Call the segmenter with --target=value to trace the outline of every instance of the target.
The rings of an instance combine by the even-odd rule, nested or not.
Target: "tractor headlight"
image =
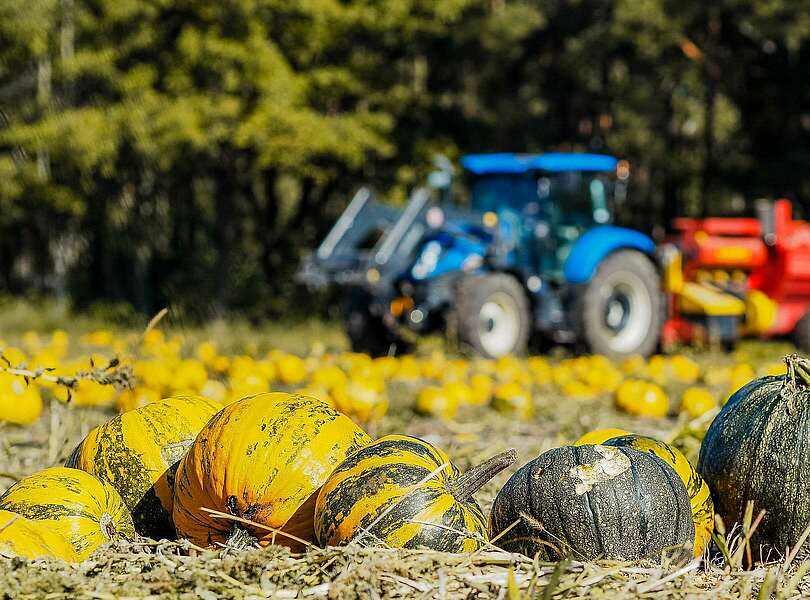
[[[442,246],[440,242],[433,240],[426,244],[412,270],[412,276],[416,279],[423,279],[431,274],[435,269],[442,251]]]

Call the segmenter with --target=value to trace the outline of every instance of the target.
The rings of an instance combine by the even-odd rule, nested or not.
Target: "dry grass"
[[[737,558],[725,562],[719,552],[707,561],[679,562],[665,558],[662,563],[544,563],[500,552],[453,555],[420,551],[395,551],[376,548],[312,549],[295,557],[280,547],[224,553],[200,552],[181,542],[142,540],[103,547],[93,558],[77,566],[49,560],[32,561],[0,558],[0,599],[226,598],[469,598],[513,600],[527,598],[810,598],[809,563],[792,560],[744,571],[742,536],[729,535],[727,554]],[[488,511],[496,493],[516,468],[547,449],[570,441],[589,429],[612,426],[673,440],[694,459],[708,420],[642,419],[615,412],[609,397],[580,400],[563,399],[550,391],[537,396],[537,414],[531,422],[519,423],[485,408],[467,408],[451,423],[415,416],[410,408],[415,390],[401,384],[391,390],[392,404],[390,416],[368,428],[373,436],[402,431],[425,438],[445,449],[462,470],[511,446],[518,450],[517,465],[497,476],[478,496],[483,509]],[[100,409],[82,409],[52,402],[36,426],[24,428],[0,427],[0,491],[20,477],[44,467],[61,463],[77,442],[94,426],[112,414]],[[773,361],[782,348],[771,352],[763,351]],[[729,360],[712,356],[702,360]]]

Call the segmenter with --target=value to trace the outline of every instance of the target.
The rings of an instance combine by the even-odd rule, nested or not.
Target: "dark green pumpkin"
[[[339,464],[319,492],[315,509],[315,529],[318,542],[323,546],[335,546],[354,542],[398,548],[425,548],[448,552],[471,552],[479,549],[487,534],[486,518],[472,495],[497,473],[515,461],[515,450],[503,453],[462,474],[442,451],[424,440],[404,435],[390,435],[381,438],[354,453]]]
[[[497,495],[490,517],[490,535],[497,545],[508,551],[554,560],[569,557],[578,560],[592,560],[600,558],[630,560],[659,559],[664,548],[681,545],[690,550],[695,538],[689,496],[683,483],[673,469],[658,457],[626,447],[610,447],[599,445],[561,447],[547,451],[518,470]]]
[[[792,548],[810,522],[810,361],[794,355],[787,358],[788,371],[787,375],[763,377],[749,383],[732,395],[709,428],[701,446],[698,470],[711,489],[716,511],[723,519],[726,529],[730,531],[734,524],[742,522],[748,501],[753,501],[754,517],[764,508],[766,512],[752,539],[752,547],[783,553],[788,546]]]

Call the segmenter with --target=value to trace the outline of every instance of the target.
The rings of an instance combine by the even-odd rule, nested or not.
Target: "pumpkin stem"
[[[241,527],[237,524],[234,524],[230,531],[225,543],[226,550],[227,549],[247,550],[255,546],[256,540],[245,528]]]
[[[497,474],[514,463],[517,458],[517,452],[513,447],[492,457],[467,471],[452,482],[450,489],[454,496],[460,500],[465,500],[469,499]]]
[[[109,540],[113,540],[116,536],[118,534],[115,522],[112,516],[109,513],[105,512],[101,516],[99,522],[100,528],[102,532]]]
[[[790,383],[795,386],[800,383],[806,386],[810,386],[810,360],[800,357],[798,354],[794,353],[785,357],[785,361],[787,366],[787,378]]]

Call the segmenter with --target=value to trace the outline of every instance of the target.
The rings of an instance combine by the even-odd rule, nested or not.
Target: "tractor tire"
[[[798,321],[795,326],[791,336],[792,340],[799,350],[800,350],[804,353],[810,353],[810,311],[808,311]]]
[[[350,342],[350,346],[353,352],[364,353],[374,357],[379,357],[406,352],[406,345],[403,340],[386,326],[379,317],[371,314],[367,307],[359,304],[353,304],[346,309],[344,323],[344,327]]]
[[[491,358],[496,358],[509,354],[521,354],[525,352],[531,330],[531,314],[528,300],[520,283],[510,275],[502,273],[464,276],[457,285],[454,315],[460,350],[465,353]]]
[[[602,262],[581,296],[574,312],[574,320],[579,323],[578,331],[580,339],[590,352],[604,355],[615,359],[637,354],[648,356],[654,352],[658,345],[663,319],[663,312],[660,277],[654,265],[646,255],[634,250],[621,250],[610,255]]]

